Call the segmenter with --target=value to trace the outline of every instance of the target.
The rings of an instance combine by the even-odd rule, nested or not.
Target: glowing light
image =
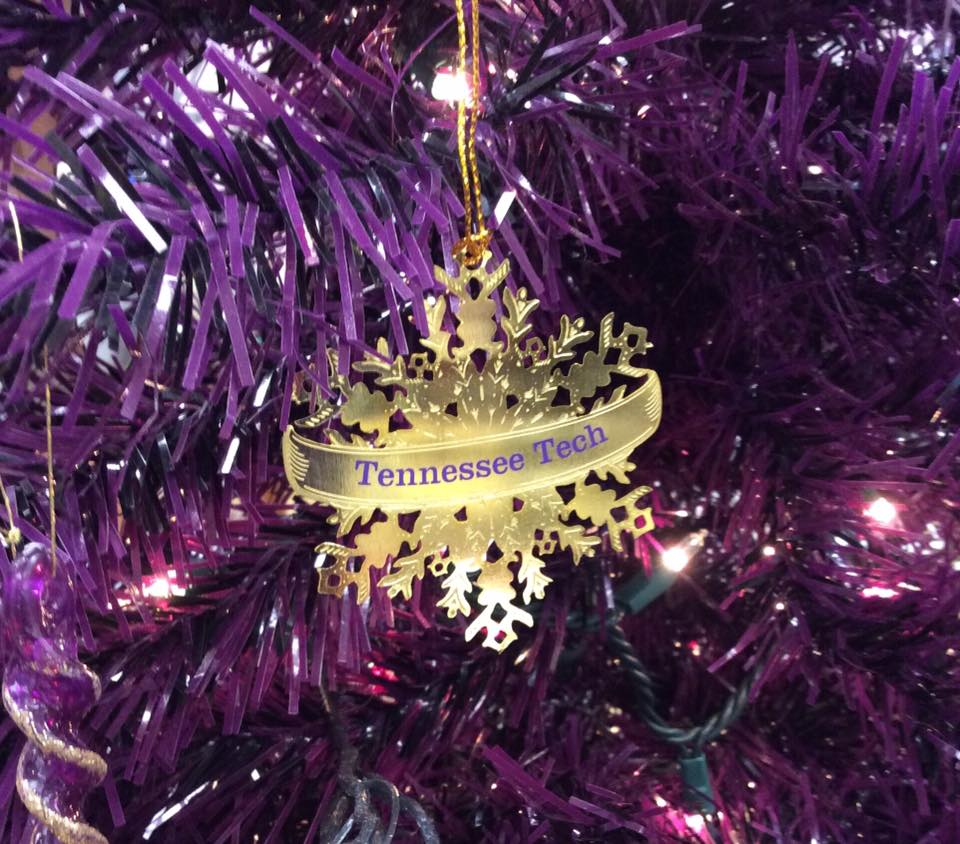
[[[894,503],[881,496],[869,504],[864,511],[865,515],[881,525],[891,525],[897,517],[898,512]]]
[[[151,599],[162,602],[168,600],[172,597],[181,597],[186,595],[186,590],[177,583],[175,570],[170,569],[166,574],[146,575],[143,578],[142,596],[147,599]],[[129,599],[120,599],[120,605],[129,604]]]
[[[661,564],[669,571],[679,573],[684,569],[703,546],[707,534],[707,530],[701,530],[687,536],[687,538],[676,545],[661,550]]]
[[[457,70],[447,67],[442,67],[437,70],[431,88],[431,95],[435,99],[451,103],[458,102],[470,98],[470,90],[466,74],[461,70]]]
[[[162,575],[144,577],[143,586],[143,593],[144,597],[158,599],[168,599],[172,593],[171,585],[169,579]]]
[[[661,557],[662,564],[669,570],[675,572],[680,572],[690,563],[690,554],[688,550],[682,546],[674,546],[664,550]]]
[[[775,556],[776,552],[776,548],[771,545],[767,545],[762,548],[762,553],[764,557],[771,557]]]
[[[698,813],[694,814],[686,814],[684,817],[684,821],[689,829],[695,833],[699,834],[705,829],[705,821],[702,815]]]
[[[895,597],[900,594],[894,589],[884,587],[872,586],[862,589],[860,594],[864,597],[875,597],[887,599]]]

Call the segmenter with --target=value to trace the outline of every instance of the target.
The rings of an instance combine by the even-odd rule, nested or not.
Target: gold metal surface
[[[660,409],[659,380],[653,375],[640,389],[597,410],[589,419],[558,420],[524,429],[484,433],[480,426],[469,441],[469,458],[465,453],[465,443],[457,441],[415,446],[389,445],[371,454],[370,445],[338,445],[318,443],[292,430],[286,442],[285,456],[294,471],[294,485],[302,496],[324,501],[339,508],[372,507],[388,513],[449,506],[452,493],[460,505],[501,497],[506,489],[516,496],[545,487],[573,483],[594,469],[625,458],[655,431]],[[556,444],[565,441],[584,449],[561,459],[556,455]]]
[[[500,651],[516,638],[515,624],[532,625],[533,617],[520,606],[542,596],[550,579],[544,571],[546,556],[565,552],[575,565],[601,542],[597,528],[606,527],[614,550],[621,551],[624,532],[636,538],[654,527],[649,507],[639,506],[649,487],[632,488],[630,454],[656,431],[661,415],[661,387],[656,373],[633,364],[647,349],[646,330],[628,324],[617,334],[612,313],[602,319],[596,346],[582,355],[581,348],[594,337],[580,318],[561,317],[559,333],[545,342],[533,335],[530,318],[538,303],[522,289],[515,295],[503,286],[499,306],[494,296],[510,269],[506,261],[488,274],[489,251],[475,269],[463,266],[454,278],[436,267],[436,276],[450,294],[427,304],[429,332],[419,353],[390,360],[385,341],[352,368],[364,381],[341,376],[333,353],[328,360],[330,383],[340,391],[340,403],[322,406],[314,415],[285,430],[283,448],[287,476],[297,496],[333,507],[338,541],[321,544],[320,592],[342,596],[352,584],[361,603],[369,597],[371,571],[386,569],[378,581],[392,595],[411,596],[414,582],[428,572],[441,580],[443,606],[451,618],[472,615],[471,595],[481,610],[465,629],[468,640],[484,631],[484,644]]]

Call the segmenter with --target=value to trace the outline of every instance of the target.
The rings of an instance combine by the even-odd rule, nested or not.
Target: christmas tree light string
[[[757,655],[752,667],[724,703],[712,716],[696,725],[681,727],[670,724],[659,712],[655,691],[656,681],[644,664],[622,625],[623,619],[639,614],[669,590],[705,542],[706,531],[699,531],[681,542],[661,550],[659,565],[649,575],[640,571],[617,585],[612,606],[604,608],[603,613],[575,610],[569,613],[566,620],[566,630],[580,633],[601,631],[607,648],[618,661],[633,692],[633,710],[658,739],[679,749],[678,766],[682,784],[683,806],[692,818],[702,818],[704,831],[718,844],[723,840],[705,748],[738,720],[748,705],[752,689],[766,667],[766,660]],[[570,658],[578,658],[582,649],[578,644],[568,648]]]

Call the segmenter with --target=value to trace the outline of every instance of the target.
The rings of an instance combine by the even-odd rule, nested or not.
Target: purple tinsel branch
[[[94,815],[113,840],[311,840],[335,798],[336,755],[317,686],[336,687],[364,772],[380,774],[422,800],[447,841],[695,840],[669,750],[651,740],[598,636],[566,628],[567,615],[655,561],[657,545],[642,542],[631,558],[549,571],[556,582],[535,629],[502,658],[476,651],[437,612],[431,586],[395,607],[378,591],[366,607],[315,596],[312,547],[329,533],[322,511],[291,502],[280,465],[278,430],[295,414],[294,379],[336,347],[345,366],[384,336],[402,353],[423,327],[433,263],[446,261],[461,215],[451,107],[429,95],[436,70],[454,62],[452,3],[331,4],[322,12],[283,2],[186,4],[0,4],[0,60],[18,82],[4,92],[0,267],[0,468],[29,539],[46,542],[40,348],[50,346],[61,545],[85,611],[77,616],[86,658],[106,682],[87,727],[111,769]],[[740,2],[675,5],[573,0],[556,5],[484,3],[485,97],[478,145],[495,240],[548,310],[617,315],[649,327],[667,401],[664,428],[638,457],[637,482],[653,481],[661,545],[707,528],[706,546],[669,595],[624,625],[659,684],[660,709],[673,723],[697,723],[770,651],[745,720],[707,750],[728,836],[794,841],[948,841],[960,838],[955,771],[960,542],[958,472],[960,193],[956,29],[941,3]],[[0,771],[0,836],[17,841],[25,823],[8,764]],[[879,495],[897,506],[889,525],[864,514]],[[12,751],[17,738],[4,721],[0,741]],[[20,262],[11,202],[26,250]]]

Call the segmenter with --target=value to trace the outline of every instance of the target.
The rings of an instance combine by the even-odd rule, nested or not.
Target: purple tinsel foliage
[[[452,108],[430,96],[433,75],[455,55],[452,3],[420,0],[359,4],[129,2],[1,0],[2,177],[0,263],[0,468],[28,540],[47,544],[42,388],[53,387],[60,557],[79,589],[81,656],[103,678],[104,694],[85,723],[84,741],[107,758],[110,772],[87,815],[114,842],[315,842],[337,790],[338,751],[318,687],[334,690],[363,772],[382,775],[428,809],[444,842],[706,841],[682,800],[674,751],[647,732],[600,634],[566,627],[567,611],[603,600],[624,578],[656,562],[657,548],[706,529],[706,544],[668,595],[624,626],[657,681],[662,713],[680,725],[702,721],[755,666],[760,674],[745,716],[706,750],[727,840],[802,842],[957,842],[960,566],[960,93],[952,3],[608,0],[484,2],[485,99],[478,144],[495,245],[545,307],[545,327],[561,312],[618,316],[649,327],[666,400],[662,430],[637,456],[637,482],[653,482],[658,531],[626,560],[608,555],[574,570],[559,565],[537,626],[501,657],[463,641],[461,627],[441,619],[432,584],[394,606],[380,593],[365,607],[317,596],[312,547],[330,535],[323,510],[291,501],[280,462],[280,429],[300,414],[295,379],[335,346],[346,364],[383,337],[404,353],[424,326],[423,295],[433,289],[431,264],[445,262],[462,218]],[[27,817],[13,790],[20,737],[9,719],[0,723],[0,840],[24,841]]]

